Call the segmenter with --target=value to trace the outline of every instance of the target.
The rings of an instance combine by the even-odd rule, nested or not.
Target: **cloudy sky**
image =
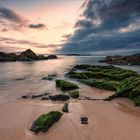
[[[0,51],[21,51],[28,48],[34,49],[33,50],[38,53],[83,53],[104,54],[109,53],[124,54],[140,52],[140,0],[23,0],[0,0]]]

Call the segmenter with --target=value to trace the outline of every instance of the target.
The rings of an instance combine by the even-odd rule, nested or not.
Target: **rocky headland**
[[[48,55],[47,57],[43,55],[38,55],[34,53],[31,49],[27,49],[26,51],[22,52],[18,55],[15,53],[10,53],[0,52],[0,62],[15,61],[29,61],[42,60],[55,59],[58,57],[55,55]]]
[[[109,64],[120,65],[140,65],[140,52],[139,54],[135,54],[127,56],[122,56],[118,55],[112,56],[108,56],[106,57],[102,60],[99,62],[105,62]]]

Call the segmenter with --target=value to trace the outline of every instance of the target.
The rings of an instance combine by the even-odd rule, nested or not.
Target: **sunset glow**
[[[15,2],[5,1],[0,2],[1,5],[6,8],[11,10],[19,16],[24,20],[26,21],[26,24],[42,24],[46,27],[37,29],[33,28],[22,27],[18,30],[16,26],[15,28],[17,29],[13,29],[10,27],[1,27],[1,33],[3,38],[11,38],[17,40],[21,40],[33,42],[39,44],[40,48],[33,45],[31,45],[27,43],[11,43],[7,41],[5,41],[1,42],[1,50],[6,51],[18,51],[29,48],[33,49],[35,52],[40,53],[52,53],[56,50],[62,47],[61,44],[64,43],[65,39],[64,37],[63,39],[63,35],[71,34],[74,30],[73,26],[74,26],[77,16],[78,18],[78,13],[80,5],[81,5],[83,0],[69,1],[59,1],[55,0],[51,1],[50,0],[40,1],[35,0],[34,3],[17,1],[15,0]],[[49,47],[50,44],[55,44],[58,46],[54,47]],[[10,26],[11,22],[12,21],[5,20]],[[24,25],[27,26],[29,25]]]

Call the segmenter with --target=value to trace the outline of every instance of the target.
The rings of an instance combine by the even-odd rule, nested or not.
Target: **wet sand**
[[[53,110],[57,110],[61,111],[63,104],[62,102],[57,103],[53,103],[49,101],[29,100],[17,100],[9,102],[1,103],[0,108],[0,140],[47,140],[45,139],[52,140],[56,140],[54,139],[61,140],[139,140],[140,136],[139,129],[140,131],[140,108],[134,106],[132,102],[128,99],[120,98],[121,99],[116,99],[110,102],[104,101],[82,101],[72,100],[69,105],[70,112],[63,115],[62,119],[51,128],[47,133],[43,133],[36,135],[29,131],[33,121],[40,115],[48,112]],[[86,115],[89,119],[89,125],[84,125],[80,124],[80,117]],[[113,94],[108,91],[94,88],[92,90],[96,91],[96,94],[103,94],[107,96],[109,94]],[[87,95],[83,90],[82,95]],[[92,96],[95,97],[95,95]]]

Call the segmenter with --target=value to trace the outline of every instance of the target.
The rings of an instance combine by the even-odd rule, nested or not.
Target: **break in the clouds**
[[[46,27],[45,25],[41,23],[40,24],[36,23],[38,24],[31,24],[30,21],[24,18],[18,14],[14,11],[10,9],[4,7],[0,7],[0,24],[2,29],[0,30],[4,32],[11,30],[15,30],[19,31],[26,28],[35,29],[45,29]]]
[[[75,31],[71,37],[69,37],[61,52],[69,53],[83,53],[99,51],[115,50],[126,49],[126,50],[131,49],[138,49],[140,46],[140,1],[136,0],[86,0],[82,6],[82,8],[84,7],[85,9],[82,15],[79,16],[79,20],[76,22],[75,27]]]

